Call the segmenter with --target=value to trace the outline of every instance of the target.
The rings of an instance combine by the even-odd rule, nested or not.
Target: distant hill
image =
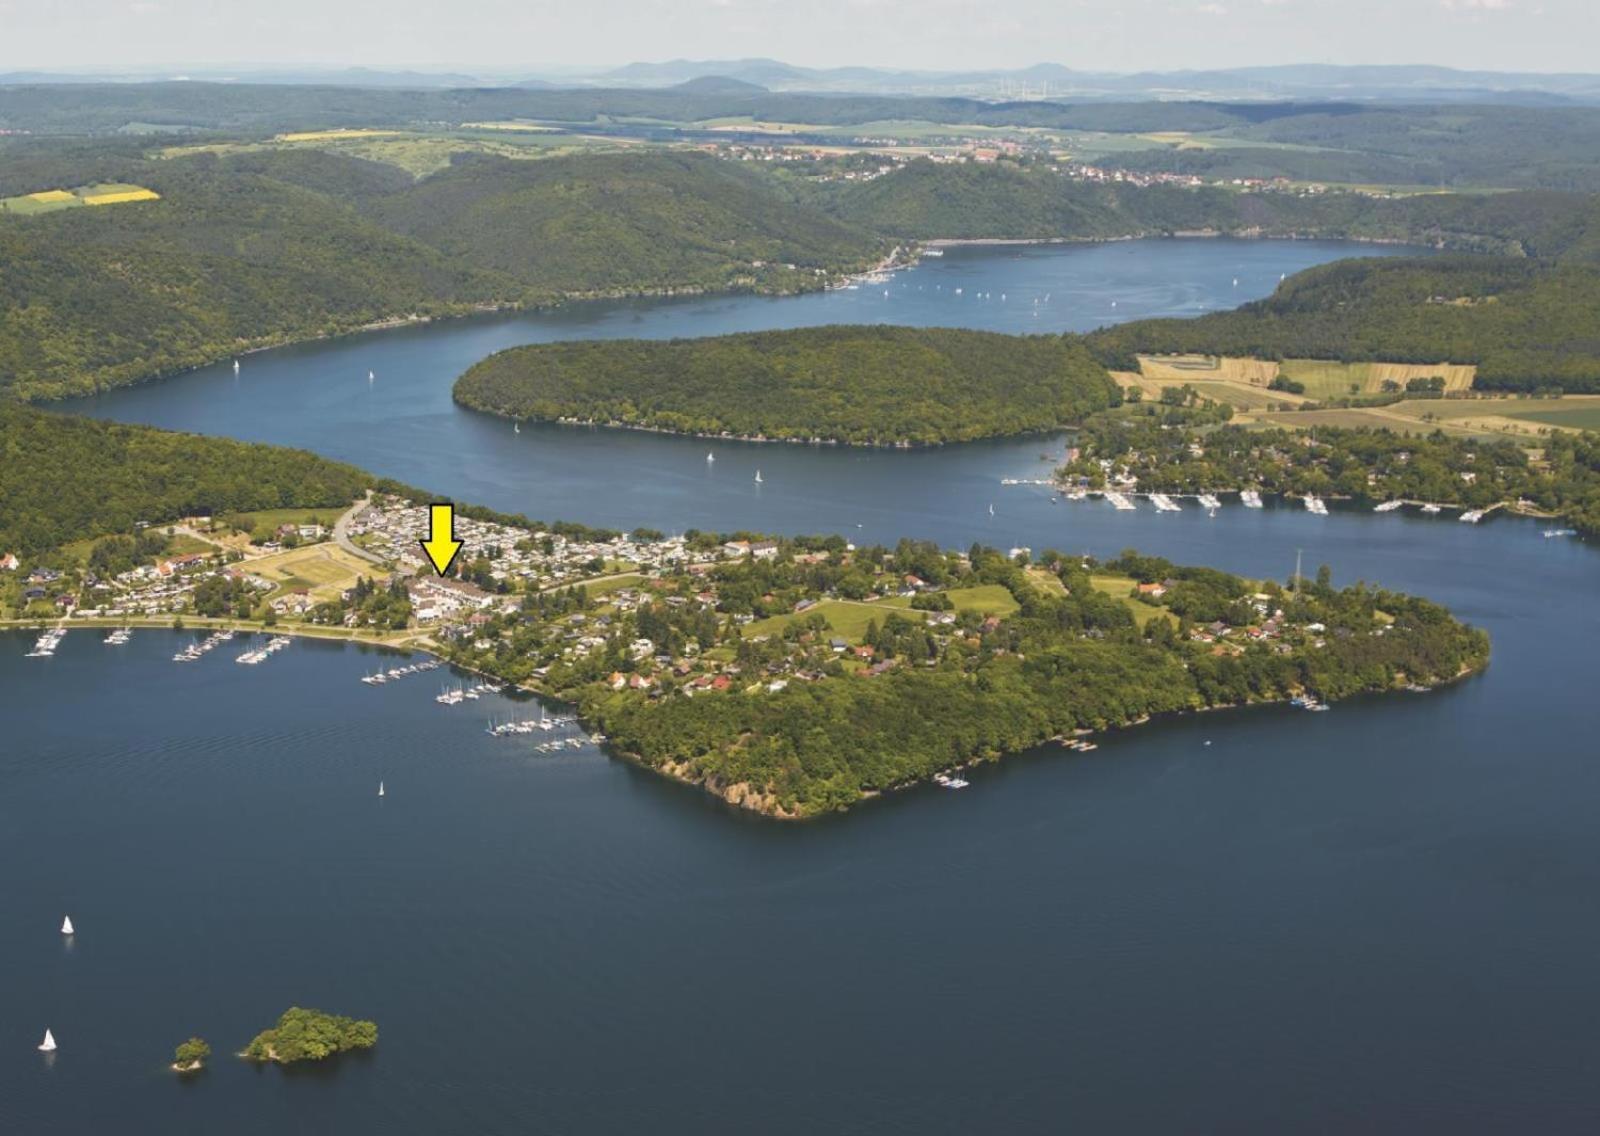
[[[706,76],[688,80],[675,85],[672,89],[697,94],[728,94],[751,95],[767,93],[767,88],[754,83],[724,76]]]

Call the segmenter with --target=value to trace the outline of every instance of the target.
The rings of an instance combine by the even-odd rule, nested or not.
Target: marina
[[[439,668],[442,664],[438,659],[426,659],[420,661],[373,672],[362,676],[360,681],[369,685],[381,685],[417,674],[428,672]]]
[[[56,627],[46,630],[38,638],[27,657],[34,658],[45,658],[52,657],[68,633],[65,628]]]
[[[234,638],[234,632],[227,630],[214,632],[202,641],[190,644],[172,656],[173,661],[181,663],[195,662],[218,647]],[[239,661],[244,661],[242,657]]]
[[[288,647],[292,641],[290,637],[278,635],[271,638],[264,646],[246,651],[238,656],[235,661],[241,664],[254,666],[266,661],[274,655]]]

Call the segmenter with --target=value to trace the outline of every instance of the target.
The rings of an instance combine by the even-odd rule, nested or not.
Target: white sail
[[[706,461],[709,463],[714,463],[716,459],[714,453],[709,452],[706,456]]]
[[[375,372],[369,369],[368,379],[369,383],[375,382]]]
[[[380,798],[385,796],[385,790],[383,781],[380,780],[380,784],[378,790],[378,795]]]
[[[57,1048],[57,1044],[51,1031],[47,1029],[42,1042],[38,1047],[39,1052],[54,1052]]]
[[[61,928],[62,935],[72,935],[75,933],[73,924],[69,916],[64,918]]]
[[[755,472],[754,481],[757,483],[761,483],[763,479],[759,470],[759,469]]]

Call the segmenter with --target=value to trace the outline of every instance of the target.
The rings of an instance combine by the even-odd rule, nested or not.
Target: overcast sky
[[[489,68],[502,72],[668,59],[767,56],[810,67],[855,64],[914,69],[1017,67],[1047,60],[1082,69],[1123,71],[1277,63],[1430,63],[1496,70],[1600,71],[1600,0],[559,0],[15,0],[0,0],[0,69],[143,67],[177,65],[293,64]]]

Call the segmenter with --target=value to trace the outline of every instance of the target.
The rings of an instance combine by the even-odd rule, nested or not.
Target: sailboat
[[[994,506],[991,502],[988,507],[988,513],[992,518],[995,514]]]
[[[234,375],[238,375],[240,371],[240,363],[238,359],[234,359],[232,367]]]
[[[73,924],[69,916],[64,918],[61,928],[61,934],[69,936],[73,935],[75,931]]]
[[[1239,282],[1236,276],[1232,281],[1232,286],[1236,288],[1238,287]]]
[[[57,1044],[51,1031],[47,1028],[42,1043],[37,1047],[39,1051],[47,1053],[54,1052],[57,1048]]]
[[[520,422],[514,422],[514,434],[520,434]]]
[[[384,784],[382,780],[380,782],[377,795],[381,798],[385,796],[385,791]]]
[[[763,480],[759,469],[755,472],[754,481],[757,483],[762,483]]]
[[[369,369],[368,377],[369,385],[375,381],[375,372]]]
[[[715,458],[714,453],[708,452],[706,456],[706,463],[714,463],[716,459]]]

